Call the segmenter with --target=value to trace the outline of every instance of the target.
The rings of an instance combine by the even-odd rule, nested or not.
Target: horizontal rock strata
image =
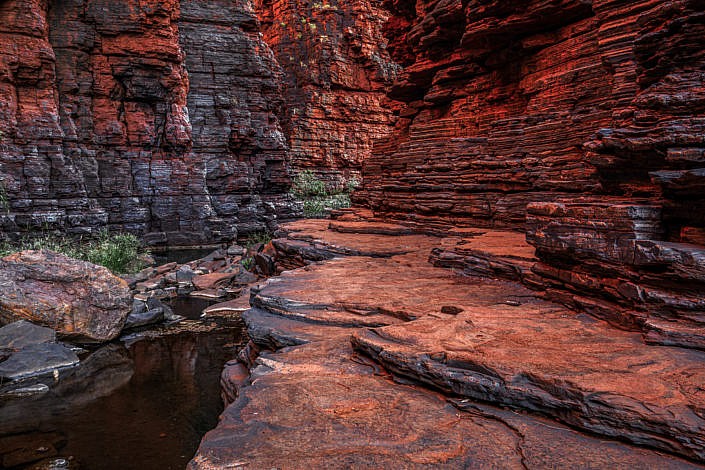
[[[474,2],[419,0],[411,3],[387,1],[393,16],[386,29],[393,58],[406,66],[389,95],[404,103],[395,132],[376,147],[364,170],[364,187],[356,201],[382,214],[424,227],[446,228],[458,225],[523,228],[527,204],[591,194],[642,198],[666,208],[664,231],[671,241],[702,240],[702,190],[704,101],[702,36],[705,31],[701,1],[564,1]]]
[[[582,309],[622,327],[644,331],[648,340],[656,344],[677,345],[705,349],[705,248],[699,245],[667,241],[663,240],[662,208],[649,204],[638,204],[633,201],[604,201],[588,203],[537,203],[529,205],[527,220],[527,240],[536,247],[540,262],[532,269],[543,280],[538,282],[549,296],[576,308]]]
[[[381,217],[396,219],[418,230],[450,237],[449,245],[439,247],[432,255],[437,265],[460,269],[469,274],[519,280],[553,300],[604,319],[621,328],[643,332],[650,343],[705,349],[702,265],[705,255],[705,227],[702,192],[705,110],[703,106],[705,57],[699,44],[705,31],[702,1],[572,1],[473,2],[417,0],[411,7],[403,2],[386,2],[393,15],[386,28],[392,57],[406,66],[390,91],[390,97],[404,102],[395,131],[377,146],[364,169],[364,186],[354,199]],[[457,226],[509,229],[524,233],[536,252],[532,254],[519,235],[479,235],[451,233]],[[521,256],[502,257],[494,245],[505,242],[512,246],[525,245]]]
[[[289,182],[285,163],[287,147],[276,117],[282,76],[271,53],[256,31],[256,20],[248,2],[123,2],[119,4],[99,1],[49,2],[42,0],[12,0],[0,6],[2,53],[0,57],[0,95],[5,105],[0,109],[0,166],[4,194],[9,204],[1,221],[5,232],[60,229],[77,235],[103,227],[146,234],[149,243],[187,245],[233,239],[238,222],[243,231],[263,230],[276,216],[289,214],[284,194]]]
[[[370,155],[374,141],[389,134],[394,125],[393,106],[386,96],[385,87],[391,84],[400,67],[390,59],[382,32],[389,15],[378,0],[337,1],[287,0],[255,0],[254,5],[262,26],[265,41],[269,44],[284,71],[284,97],[286,104],[282,120],[290,148],[292,169],[297,172],[306,169],[313,171],[331,187],[340,187],[353,177],[359,179],[362,162]]]
[[[338,231],[326,229],[328,221],[303,221],[282,228],[293,235],[276,241],[280,246],[308,244],[311,251],[337,251],[335,260],[325,256],[303,268],[284,272],[252,292],[253,308],[243,315],[254,343],[222,375],[231,401],[217,428],[205,437],[190,469],[213,469],[235,464],[259,467],[352,466],[422,468],[430,465],[440,468],[476,467],[531,468],[583,466],[598,468],[607,466],[680,468],[697,467],[682,460],[625,444],[584,435],[564,425],[705,461],[705,422],[700,405],[703,399],[699,385],[705,377],[705,355],[693,350],[645,345],[638,334],[617,330],[608,324],[541,299],[521,285],[508,281],[463,277],[428,263],[430,252],[442,242],[439,238],[415,235],[392,234],[393,225],[372,223],[367,231],[360,222],[333,222]],[[457,398],[451,399],[418,385],[422,384]],[[405,253],[380,253],[393,245]],[[521,410],[545,415],[565,424],[558,423]],[[511,250],[506,247],[498,252],[505,260]],[[342,255],[342,249],[369,254]],[[368,233],[379,231],[382,225],[389,234]],[[263,349],[255,359],[251,353]]]
[[[138,233],[153,245],[202,245],[232,240],[238,235],[273,229],[278,219],[292,216],[298,210],[288,195],[291,168],[314,168],[335,186],[359,173],[362,160],[369,155],[373,140],[387,134],[393,124],[392,108],[383,104],[385,88],[397,70],[386,52],[380,30],[388,15],[377,2],[359,0],[339,5],[304,1],[287,6],[282,2],[223,1],[107,2],[100,0],[53,1],[43,0],[11,0],[0,5],[0,155],[0,226],[7,237],[53,229],[80,236],[104,228]]]

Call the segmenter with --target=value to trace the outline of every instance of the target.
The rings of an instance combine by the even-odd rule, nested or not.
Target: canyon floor
[[[251,309],[243,314],[252,343],[225,367],[221,381],[230,402],[216,428],[205,436],[190,469],[255,468],[590,468],[699,468],[705,457],[705,353],[691,349],[646,345],[640,333],[617,329],[607,323],[540,298],[540,294],[501,276],[469,276],[433,265],[432,250],[440,248],[470,253],[496,272],[526,270],[532,262],[532,251],[520,233],[485,230],[457,231],[445,238],[416,234],[404,226],[350,216],[335,220],[303,220],[284,225],[274,244],[281,273],[252,291]]]

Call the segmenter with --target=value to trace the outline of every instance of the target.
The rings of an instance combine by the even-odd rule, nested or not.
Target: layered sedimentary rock
[[[249,2],[134,2],[14,0],[1,4],[0,94],[2,98],[0,157],[4,200],[8,201],[2,228],[7,232],[60,229],[82,234],[103,227],[145,234],[150,243],[197,244],[233,238],[239,225],[245,232],[265,228],[276,216],[289,214],[285,196],[289,180],[286,165],[286,143],[276,116],[280,106],[281,71],[256,29],[257,21]]]
[[[527,232],[528,241],[537,248],[538,264],[528,256],[517,270],[489,263],[472,247],[439,248],[434,255],[439,265],[458,267],[474,274],[517,278],[572,307],[583,309],[624,328],[642,330],[650,342],[705,348],[705,306],[702,302],[705,249],[702,191],[705,111],[702,38],[705,33],[705,15],[702,1],[524,1],[518,2],[417,1],[413,9],[403,2],[386,2],[394,15],[387,27],[393,57],[407,66],[389,95],[406,103],[394,134],[376,148],[365,169],[365,186],[356,199],[377,213],[435,233],[446,233],[452,226],[497,227]]]
[[[255,0],[255,7],[261,21],[265,39],[272,49],[285,72],[284,95],[286,106],[282,120],[290,146],[293,171],[308,169],[315,172],[332,186],[338,186],[354,177],[359,178],[362,162],[370,155],[373,143],[388,134],[393,126],[393,107],[384,90],[395,78],[400,67],[390,59],[382,30],[390,14],[382,8],[381,0],[340,1],[336,0]]]
[[[705,419],[702,412],[701,380],[705,371],[705,353],[686,349],[645,345],[638,334],[613,328],[607,323],[544,300],[518,283],[484,277],[467,278],[429,264],[428,253],[435,247],[459,244],[470,235],[461,229],[445,239],[409,233],[407,227],[387,223],[338,220],[329,227],[327,221],[301,221],[285,225],[276,243],[282,264],[307,267],[285,272],[252,291],[252,309],[243,314],[252,343],[225,369],[222,378],[229,404],[217,428],[205,436],[190,469],[214,469],[237,465],[258,467],[471,468],[637,467],[700,468],[677,458],[609,439],[615,438],[673,453],[701,462],[705,459]],[[529,246],[510,232],[476,231],[475,252],[489,263],[523,266]],[[600,435],[599,439],[568,428],[564,424]]]
[[[387,2],[395,17],[388,27],[394,59],[407,65],[390,95],[406,103],[396,132],[377,148],[365,171],[365,189],[357,199],[382,213],[427,224],[450,225],[454,223],[523,228],[527,203],[587,194],[641,196],[668,203],[669,232],[679,238],[682,230],[691,238],[702,230],[701,211],[688,211],[684,207],[700,207],[698,191],[703,150],[702,1],[564,1],[476,2],[419,0],[412,9],[406,2]]]
[[[550,297],[573,307],[580,308],[623,328],[643,330],[649,342],[705,349],[705,303],[702,296],[705,291],[705,249],[701,246],[663,240],[662,208],[649,204],[639,205],[632,201],[623,204],[607,199],[589,204],[573,203],[535,203],[529,205],[527,239],[536,247],[540,262],[533,266],[533,271],[543,279],[537,285]]]

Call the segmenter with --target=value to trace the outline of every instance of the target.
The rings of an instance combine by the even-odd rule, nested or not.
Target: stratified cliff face
[[[257,29],[257,21],[249,1],[108,2],[101,0],[57,2],[37,0],[12,0],[0,4],[0,133],[0,161],[4,193],[10,205],[1,222],[6,233],[58,229],[83,234],[104,227],[146,234],[147,242],[183,245],[213,242],[234,238],[236,231],[264,230],[276,217],[290,214],[286,193],[289,183],[286,142],[277,117],[281,104],[281,70]]]
[[[360,173],[362,162],[370,155],[373,143],[390,133],[394,122],[392,102],[386,98],[385,89],[395,78],[400,67],[390,59],[382,29],[390,14],[383,9],[381,0],[358,0],[354,1],[330,0],[255,0],[255,7],[261,21],[265,40],[271,47],[285,72],[285,113],[282,120],[290,145],[293,172],[309,168],[334,186]]]
[[[703,165],[702,1],[526,0],[515,2],[434,1],[420,0],[410,9],[409,2],[387,1],[395,17],[387,26],[395,59],[408,65],[390,95],[407,103],[397,130],[389,140],[378,147],[365,172],[365,190],[357,200],[367,202],[375,211],[428,224],[463,223],[488,226],[523,227],[527,203],[588,194],[659,198],[664,189],[674,224],[703,226],[703,221],[683,209],[693,201],[699,173],[686,170]],[[666,169],[679,172],[649,174]]]
[[[288,154],[286,139],[278,118],[282,113],[282,72],[272,52],[262,39],[255,13],[249,0],[214,0],[207,2],[192,0],[181,0],[180,43],[185,55],[185,66],[189,73],[190,87],[187,101],[192,129],[193,153],[203,159],[205,184],[217,217],[237,226],[240,231],[252,232],[263,229],[261,221],[271,222],[273,217],[292,214],[286,195],[289,187]]]
[[[651,342],[704,348],[705,236],[705,73],[705,3],[701,0],[660,1],[580,0],[525,0],[516,2],[418,1],[412,9],[407,2],[387,1],[395,17],[386,26],[394,58],[407,66],[390,96],[406,103],[394,134],[376,148],[364,171],[365,186],[356,198],[379,214],[442,231],[454,225],[509,228],[527,231],[527,240],[536,247],[539,259],[526,283],[568,305],[588,311],[622,327],[642,329]]]

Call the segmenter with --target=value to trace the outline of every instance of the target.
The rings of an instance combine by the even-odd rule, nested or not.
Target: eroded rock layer
[[[458,267],[476,274],[518,278],[547,297],[598,316],[624,328],[645,331],[650,342],[705,348],[705,281],[702,276],[705,251],[703,196],[705,137],[705,60],[702,43],[705,27],[705,5],[701,0],[659,1],[582,0],[501,2],[433,1],[418,0],[412,9],[406,2],[386,2],[394,15],[387,28],[393,58],[407,66],[389,95],[406,103],[394,134],[378,145],[365,167],[364,189],[356,198],[376,213],[437,234],[456,226],[500,228],[525,231],[538,259],[529,260],[517,269],[490,263],[461,246],[440,249],[435,255],[440,265]]]
[[[705,430],[700,383],[705,372],[705,353],[686,349],[644,345],[640,336],[542,299],[518,283],[486,278],[467,278],[429,264],[428,256],[433,248],[462,242],[462,230],[445,239],[409,233],[407,227],[381,222],[337,221],[303,221],[285,225],[276,243],[280,261],[289,267],[308,266],[284,272],[251,292],[252,309],[243,314],[252,343],[226,369],[221,378],[229,404],[217,428],[206,435],[190,469],[218,469],[233,466],[307,468],[311,467],[398,468],[491,468],[620,467],[701,468],[678,458],[609,439],[615,438],[681,455],[699,462],[705,461]],[[485,247],[482,259],[504,266],[525,264],[528,245],[508,232],[484,231],[476,248]],[[564,425],[601,435],[587,436]],[[542,413],[564,424],[532,414],[526,411]]]
[[[150,243],[195,244],[233,238],[239,225],[246,230],[263,229],[275,216],[288,214],[285,195],[288,185],[285,142],[277,117],[281,80],[280,69],[256,30],[257,22],[249,2],[104,2],[100,0],[60,2],[13,0],[0,5],[2,51],[0,55],[2,89],[1,156],[4,194],[9,206],[2,225],[6,232],[63,229],[71,233],[85,233],[101,227],[144,233]]]
[[[386,26],[394,59],[407,66],[389,95],[406,103],[395,133],[377,148],[365,171],[365,185],[357,200],[372,207],[376,212],[426,225],[449,226],[458,224],[523,228],[527,203],[573,198],[586,194],[643,197],[667,207],[665,232],[676,241],[702,239],[702,176],[705,122],[702,37],[705,32],[702,0],[668,1],[569,0],[553,1],[483,2],[418,0],[412,8],[408,2],[387,1],[395,17]]]
[[[286,105],[283,121],[289,141],[294,172],[307,168],[315,172],[332,186],[338,186],[353,177],[359,178],[362,162],[370,155],[373,143],[388,134],[393,126],[393,107],[390,100],[386,98],[385,89],[396,76],[399,67],[390,59],[382,29],[390,14],[382,8],[381,0],[340,1],[336,0],[255,0],[255,6],[262,24],[264,36],[285,72],[284,93]]]

